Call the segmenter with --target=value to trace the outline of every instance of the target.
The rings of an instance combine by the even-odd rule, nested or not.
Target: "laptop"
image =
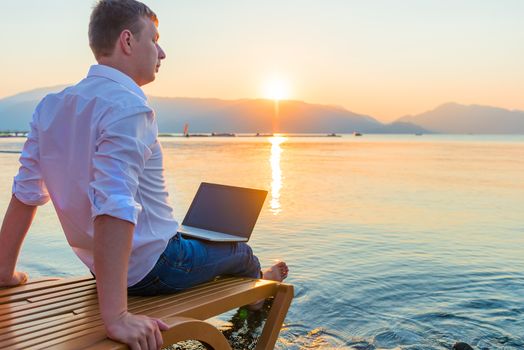
[[[215,242],[248,242],[263,205],[268,192],[263,190],[217,184],[202,182],[181,225],[177,231],[185,236]]]

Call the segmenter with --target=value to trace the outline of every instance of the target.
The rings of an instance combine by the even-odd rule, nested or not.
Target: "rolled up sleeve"
[[[150,147],[156,140],[157,130],[152,111],[144,107],[138,107],[116,112],[119,116],[115,118],[107,118],[110,122],[106,125],[101,124],[101,130],[96,142],[96,147],[93,159],[93,179],[90,183],[89,194],[93,219],[100,215],[107,215],[131,222],[136,225],[139,214],[142,208],[136,197],[139,181],[139,177],[152,153]]]
[[[40,160],[38,136],[37,112],[36,111],[30,124],[31,129],[25,143],[19,160],[21,165],[17,174],[14,178],[12,189],[12,193],[22,202],[27,205],[37,206],[42,205],[48,202],[50,198],[42,176],[40,165]]]

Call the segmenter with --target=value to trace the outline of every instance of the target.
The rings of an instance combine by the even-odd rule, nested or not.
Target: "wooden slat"
[[[12,308],[4,310],[0,310],[0,321],[3,320],[3,315],[9,314],[18,315],[25,310],[31,310],[35,313],[57,306],[59,307],[72,303],[80,298],[87,297],[94,297],[96,294],[96,290],[90,289],[91,290],[80,291],[73,294],[68,294],[63,296],[59,296],[54,298],[45,299],[40,301],[28,303],[21,305],[13,306]]]
[[[26,350],[42,350],[46,349],[61,350],[71,350],[84,349],[88,347],[93,344],[103,341],[107,339],[111,345],[106,350],[127,349],[129,348],[123,344],[112,341],[106,338],[103,334],[103,329],[101,328],[96,332],[88,333],[69,339],[56,339],[39,345],[34,347],[29,348]]]
[[[0,329],[4,327],[8,327],[30,321],[45,318],[52,316],[60,315],[69,313],[73,315],[73,305],[67,305],[67,306],[49,310],[50,311],[41,312],[34,314],[29,313],[23,316],[13,318],[0,322]],[[80,302],[81,305],[89,306],[90,305],[97,305],[97,299],[91,299],[84,301]]]
[[[87,282],[77,283],[73,286],[69,287],[70,286],[62,286],[59,288],[49,290],[49,293],[27,298],[27,302],[28,301],[32,303],[44,300],[55,298],[61,296],[65,297],[69,295],[69,294],[73,294],[81,292],[88,290],[94,290],[96,293],[96,284],[92,281],[85,281]]]
[[[9,336],[6,334],[14,332],[21,331],[27,328],[36,327],[46,327],[47,323],[52,323],[69,318],[73,318],[77,316],[71,313],[67,314],[64,314],[52,316],[42,319],[36,319],[14,325],[4,327],[0,329],[0,336],[3,338]]]
[[[44,282],[55,281],[62,279],[63,278],[55,277],[42,277],[38,278],[31,278],[25,283],[28,284],[40,283]]]
[[[1,314],[3,309],[9,309],[13,307],[21,305],[28,304],[29,302],[25,300],[21,300],[23,301],[11,302],[13,303],[0,304],[0,314]]]
[[[89,276],[83,276],[74,278],[60,279],[56,280],[52,279],[45,279],[28,282],[28,283],[15,287],[0,289],[0,296],[4,297],[3,296],[15,294],[22,292],[37,290],[62,285],[72,284],[81,281],[89,280],[93,280],[93,278]]]
[[[77,297],[69,299],[61,300],[57,299],[54,303],[48,303],[45,301],[40,302],[21,306],[18,306],[19,310],[14,310],[13,312],[1,315],[0,316],[0,325],[4,321],[15,319],[25,316],[30,315],[36,314],[50,310],[60,308],[69,307],[67,311],[72,311],[76,308],[79,303],[89,302],[94,300],[94,304],[97,304],[96,298],[96,294],[93,294],[85,296]]]
[[[62,278],[52,277],[44,277],[42,278],[32,278],[27,281],[24,285],[28,285],[40,283],[45,282],[56,281],[61,279]],[[15,288],[13,287],[0,287],[0,292],[6,290]]]
[[[78,284],[83,285],[94,284],[95,282],[92,278],[84,277],[79,278],[51,281],[44,281],[40,283],[29,284],[23,285],[9,289],[0,290],[0,304],[2,304],[14,301],[22,300],[58,291],[65,290],[72,287],[72,285]]]
[[[58,338],[60,333],[67,330],[69,335],[79,331],[102,325],[102,319],[98,316],[92,316],[87,318],[75,317],[56,321],[52,323],[48,323],[44,325],[45,327],[40,326],[28,328],[21,331],[8,334],[3,341],[0,341],[0,348],[13,346],[17,344],[25,343],[27,347],[35,343],[40,343],[46,339],[51,338],[51,339]],[[93,323],[91,321],[99,321],[90,326],[85,324]]]

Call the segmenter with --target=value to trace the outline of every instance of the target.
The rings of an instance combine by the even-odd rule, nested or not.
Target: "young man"
[[[0,232],[0,286],[11,286],[23,283],[28,279],[26,273],[14,271],[19,250],[36,212],[36,207],[51,199],[69,243],[76,254],[96,277],[100,310],[109,337],[127,344],[133,349],[159,349],[162,343],[161,331],[168,327],[160,320],[127,312],[127,294],[150,295],[175,292],[226,274],[280,280],[287,276],[287,266],[282,261],[261,273],[258,261],[247,244],[239,243],[207,243],[203,241],[185,239],[177,233],[178,223],[174,220],[168,200],[163,173],[162,149],[157,139],[157,120],[140,87],[153,81],[162,61],[166,56],[158,42],[157,17],[147,6],[134,0],[100,0],[93,10],[89,26],[89,42],[98,64],[91,67],[85,80],[59,93],[46,96],[35,110],[29,135],[20,158],[21,166],[13,185],[13,195]]]

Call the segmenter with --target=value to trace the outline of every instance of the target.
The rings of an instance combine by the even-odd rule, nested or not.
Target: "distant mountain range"
[[[384,124],[370,116],[357,114],[341,107],[313,104],[300,101],[281,101],[278,106],[278,118],[275,118],[275,104],[272,100],[256,99],[224,100],[216,99],[184,98],[165,98],[150,96],[149,100],[151,105],[156,111],[160,132],[171,133],[181,133],[187,122],[191,133],[225,132],[238,133],[271,133],[276,126],[279,132],[292,133],[351,133],[355,131],[363,133],[457,133],[492,134],[513,134],[524,133],[524,112],[507,110],[493,107],[473,105],[468,106],[452,103],[442,105],[433,110],[417,115],[403,117],[392,123]],[[0,99],[0,130],[27,130],[33,111],[37,104],[46,94],[62,90],[64,85],[33,90],[2,99]]]
[[[515,110],[513,111],[495,107],[476,105],[463,105],[455,103],[446,103],[430,111],[414,116],[408,116],[398,119],[402,122],[412,123],[421,127],[438,133],[463,134],[471,133],[476,134],[524,134],[524,112]]]
[[[397,124],[383,124],[369,116],[357,114],[339,107],[311,104],[300,101],[281,101],[278,106],[278,118],[276,118],[275,104],[272,100],[256,99],[226,100],[212,99],[166,98],[151,97],[150,102],[157,112],[159,129],[165,132],[181,132],[185,123],[189,124],[191,132],[201,132],[268,133],[272,132],[274,127],[281,132],[294,133],[351,133],[355,131],[366,133],[387,133],[396,132]],[[405,122],[402,126],[403,132],[410,133],[427,131]]]

